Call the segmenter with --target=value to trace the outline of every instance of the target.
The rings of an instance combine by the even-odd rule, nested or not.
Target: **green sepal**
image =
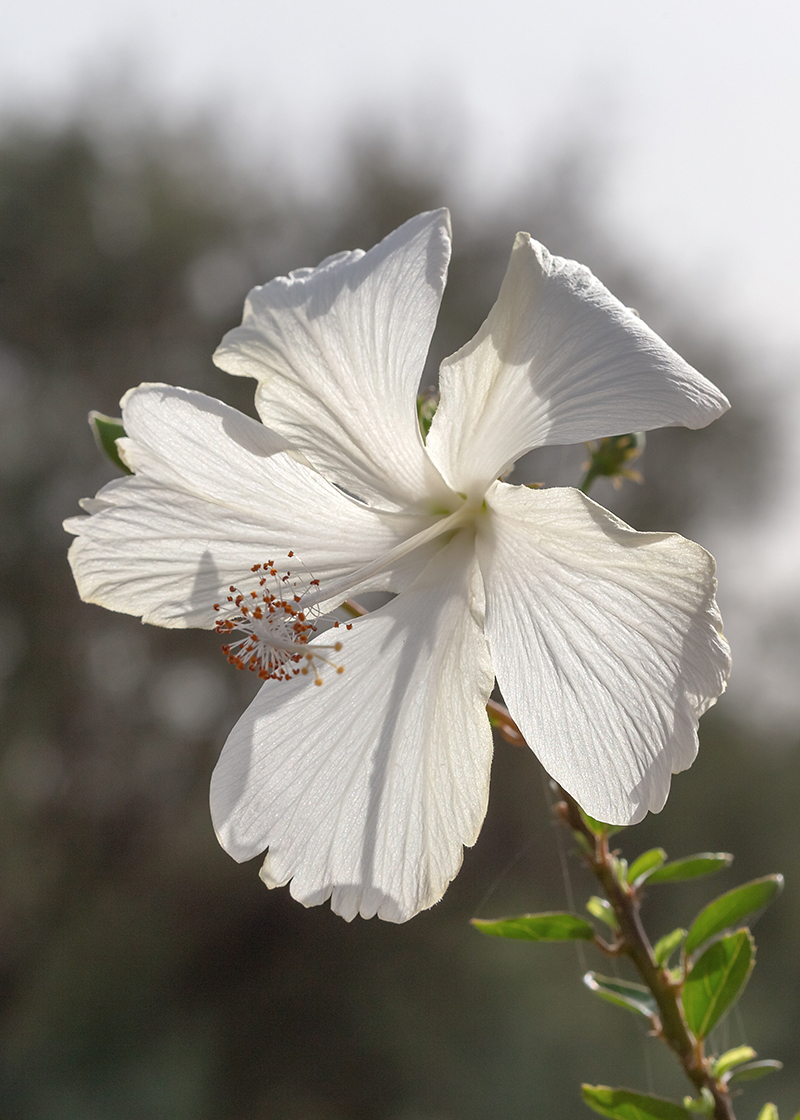
[[[649,989],[639,984],[598,975],[593,972],[587,972],[583,978],[584,984],[599,997],[611,1003],[644,1016],[651,1020],[658,1015],[658,1007]]]
[[[111,461],[118,469],[127,474],[133,473],[121,459],[115,440],[126,435],[121,419],[109,417],[96,411],[90,411],[88,420],[98,447]]]
[[[689,1120],[691,1114],[679,1104],[664,1098],[637,1093],[626,1089],[615,1089],[605,1086],[593,1086],[584,1083],[581,1087],[583,1100],[588,1106],[601,1115],[618,1120]]]
[[[423,436],[423,440],[426,440],[435,414],[439,404],[439,398],[437,394],[433,392],[418,394],[417,401],[417,412],[420,428]]]
[[[566,912],[550,912],[545,913],[522,915],[518,917],[492,920],[482,919],[472,919],[471,923],[482,933],[492,936],[541,942],[548,941],[591,940],[594,936],[594,930],[591,924],[579,916]]]
[[[778,1111],[774,1103],[768,1102],[762,1108],[758,1115],[757,1120],[779,1120]],[[800,1120],[800,1112],[795,1116],[794,1120]]]
[[[640,879],[664,865],[667,855],[663,848],[653,848],[643,853],[633,861],[629,868],[627,878],[629,884],[633,884]]]
[[[751,1046],[743,1045],[725,1052],[711,1064],[711,1070],[714,1077],[718,1079],[737,1066],[751,1061],[757,1057],[756,1051]]]
[[[763,908],[783,889],[784,881],[782,875],[774,874],[757,879],[729,891],[715,899],[700,911],[690,928],[683,952],[688,956],[706,941],[724,930],[740,924],[745,917]]]
[[[733,860],[733,856],[729,853],[700,853],[695,855],[676,860],[665,864],[648,875],[646,880],[648,884],[676,882],[683,881],[715,873],[729,867]]]
[[[587,911],[594,917],[602,921],[614,931],[618,931],[619,925],[616,915],[612,907],[608,901],[598,896],[591,896],[586,905]]]
[[[663,936],[657,941],[653,949],[654,955],[657,962],[662,968],[666,968],[673,953],[680,945],[687,932],[684,928],[678,928]]]
[[[682,992],[682,1001],[687,1024],[698,1038],[705,1038],[724,1014],[737,1000],[745,987],[754,963],[755,946],[749,930],[742,929],[711,944],[695,963],[685,980]]]
[[[747,1081],[759,1079],[774,1072],[780,1072],[783,1068],[783,1062],[767,1059],[748,1063],[731,1072],[724,1080],[728,1084],[732,1085]]]

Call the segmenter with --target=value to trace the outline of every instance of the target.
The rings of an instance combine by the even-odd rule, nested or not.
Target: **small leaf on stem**
[[[665,864],[648,875],[646,879],[648,884],[675,882],[687,880],[715,873],[724,869],[732,864],[733,856],[729,853],[700,853],[695,855],[687,857]]]
[[[624,886],[628,883],[628,863],[624,858],[616,856],[612,856],[611,864],[615,876],[620,884]]]
[[[663,968],[667,967],[672,954],[680,945],[687,932],[684,928],[677,928],[658,940],[654,946],[653,950],[656,961]]]
[[[598,836],[602,836],[606,834],[607,828],[606,824],[592,817],[581,808],[581,816],[587,825],[591,832]]]
[[[780,1061],[767,1059],[748,1063],[739,1067],[722,1080],[731,1085],[746,1081],[759,1079],[773,1072],[778,1072],[783,1069],[783,1065]]]
[[[663,848],[654,848],[645,852],[635,859],[628,870],[628,882],[632,884],[663,865],[667,858],[667,854]]]
[[[777,1107],[772,1103],[768,1102],[763,1107],[759,1113],[757,1120],[779,1120]],[[798,1113],[793,1120],[800,1120],[800,1113]]]
[[[703,1115],[712,1116],[714,1112],[715,1102],[713,1096],[707,1086],[702,1086],[700,1098],[693,1098],[690,1096],[684,1097],[683,1103],[686,1108],[691,1112]]]
[[[624,826],[616,826],[605,823],[592,817],[581,808],[580,813],[582,818],[591,832],[598,837],[609,837],[621,831]]]
[[[709,903],[697,916],[691,926],[687,938],[684,951],[687,956],[716,934],[741,923],[744,918],[762,909],[783,889],[784,881],[782,875],[776,874],[762,877],[727,892]]]
[[[551,912],[500,919],[472,919],[472,924],[481,932],[491,936],[536,941],[591,940],[594,936],[594,930],[590,923],[578,916],[567,912]]]
[[[720,1078],[726,1073],[735,1067],[744,1063],[752,1061],[757,1055],[755,1050],[751,1046],[743,1045],[724,1052],[721,1056],[712,1062],[712,1073],[716,1078]]]
[[[631,982],[600,976],[593,972],[587,972],[583,978],[584,984],[601,998],[609,1002],[642,1015],[651,1020],[658,1015],[658,1007],[649,989],[643,985]]]
[[[597,896],[592,896],[586,904],[586,908],[592,916],[602,921],[614,931],[619,930],[619,924],[615,913],[612,907],[608,901]]]
[[[625,1089],[615,1089],[605,1086],[593,1086],[585,1084],[581,1088],[584,1102],[595,1111],[614,1120],[689,1120],[690,1113],[680,1105],[664,1098],[638,1093]]]
[[[685,980],[682,993],[682,1000],[687,1024],[698,1038],[706,1037],[722,1016],[736,1001],[743,991],[753,966],[755,946],[750,931],[742,929],[712,944],[699,958]]]

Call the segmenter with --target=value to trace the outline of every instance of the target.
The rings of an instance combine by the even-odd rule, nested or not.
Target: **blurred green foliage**
[[[352,143],[345,176],[321,205],[288,181],[280,165],[258,182],[226,165],[211,133],[137,129],[102,142],[78,122],[57,130],[9,126],[0,140],[0,670],[2,678],[2,928],[3,1118],[50,1120],[482,1120],[486,1117],[567,1119],[582,1114],[578,1082],[634,1079],[668,1095],[682,1090],[642,1028],[588,997],[579,980],[587,965],[582,945],[540,946],[482,938],[466,924],[475,915],[568,908],[546,780],[530,753],[498,741],[489,816],[481,837],[440,906],[401,927],[357,920],[349,926],[323,908],[307,912],[282,891],[266,892],[253,865],[237,866],[216,846],[207,814],[207,786],[216,755],[253,686],[226,666],[213,634],[159,631],[79,602],[67,566],[61,521],[112,475],[85,422],[91,408],[116,416],[123,391],[146,379],[200,388],[252,413],[252,384],[217,372],[209,357],[251,285],[346,247],[369,246],[408,216],[456,197],[455,183],[426,154],[400,160],[387,139]],[[490,215],[455,209],[455,258],[424,385],[434,383],[438,361],[474,334],[495,296],[516,228],[526,228],[555,251],[584,260],[692,362],[733,396],[737,408],[705,432],[674,430],[648,435],[643,485],[592,493],[640,529],[688,529],[698,538],[712,515],[744,527],[770,481],[770,414],[756,391],[747,392],[734,347],[704,337],[702,322],[684,322],[594,225],[591,206],[602,170],[580,148],[537,170],[524,197],[500,198]],[[676,781],[666,811],[636,829],[636,849],[735,851],[737,879],[783,870],[789,889],[759,927],[759,966],[741,1007],[748,1042],[786,1062],[773,1097],[791,1116],[800,1097],[798,956],[800,857],[795,819],[800,790],[796,751],[725,717],[725,702],[704,721],[700,760]],[[657,935],[689,921],[703,899],[688,885],[677,908],[669,886],[651,895],[647,917]],[[585,449],[532,455],[519,477],[577,484]],[[733,1016],[722,1029],[718,1050],[740,1042]]]

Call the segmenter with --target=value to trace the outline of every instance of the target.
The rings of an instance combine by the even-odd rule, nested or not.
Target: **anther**
[[[222,612],[215,625],[218,634],[227,635],[236,629],[243,635],[239,640],[222,646],[222,652],[237,669],[255,672],[261,680],[288,680],[299,674],[307,675],[313,666],[315,685],[324,683],[319,668],[321,663],[329,664],[339,674],[344,673],[344,666],[332,662],[326,655],[327,651],[342,651],[341,640],[329,645],[316,642],[309,647],[310,639],[318,632],[314,621],[321,616],[314,601],[302,608],[303,603],[313,588],[315,593],[321,582],[316,579],[303,582],[290,572],[280,575],[272,560],[252,565],[250,570],[258,579],[258,590],[245,592],[231,584],[225,605],[213,604],[214,612]]]

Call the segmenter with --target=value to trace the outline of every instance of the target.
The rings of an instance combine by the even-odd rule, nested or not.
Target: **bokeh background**
[[[0,767],[2,1075],[0,1117],[42,1120],[560,1120],[582,1115],[581,1079],[680,1095],[685,1088],[634,1018],[596,1001],[579,983],[586,967],[609,967],[570,946],[543,947],[481,939],[467,919],[581,903],[589,887],[552,824],[547,781],[530,753],[498,741],[488,822],[442,903],[404,926],[340,919],[261,886],[255,864],[236,866],[216,845],[207,814],[207,782],[225,736],[253,690],[225,661],[212,634],[159,631],[79,602],[66,563],[62,519],[113,475],[85,424],[92,407],[115,415],[122,392],[145,379],[196,387],[252,413],[252,385],[218,372],[209,358],[222,333],[237,322],[248,287],[337,250],[371,244],[418,210],[450,204],[456,252],[424,384],[434,383],[439,361],[473,335],[494,300],[516,229],[528,229],[555,252],[582,260],[733,399],[733,410],[705,432],[668,431],[648,435],[642,486],[597,486],[594,496],[640,529],[681,530],[716,551],[735,670],[728,694],[703,721],[699,762],[677,779],[665,812],[620,836],[628,855],[658,842],[674,857],[698,850],[733,850],[737,862],[713,883],[653,890],[645,913],[656,936],[687,921],[712,891],[770,871],[784,871],[788,889],[756,928],[760,960],[741,1005],[714,1037],[718,1049],[744,1041],[787,1064],[783,1074],[748,1089],[737,1110],[751,1118],[768,1096],[789,1116],[800,1108],[800,851],[796,808],[800,800],[800,580],[797,569],[798,302],[800,85],[795,56],[800,20],[792,3],[685,2],[440,3],[192,2],[50,0],[4,14],[0,45]],[[565,485],[578,482],[584,448],[533,453],[518,477]]]

